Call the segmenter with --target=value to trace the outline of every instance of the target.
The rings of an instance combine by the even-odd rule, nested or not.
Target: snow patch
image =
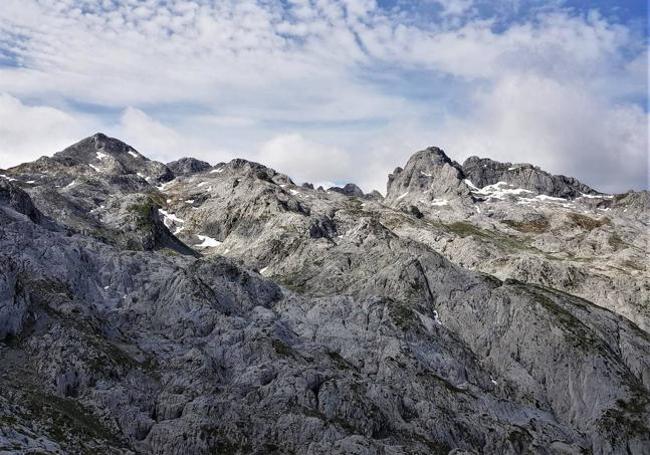
[[[299,191],[291,189],[289,191],[292,195],[296,195],[299,194]]]
[[[90,167],[96,172],[101,172],[100,169],[92,164],[89,164]]]
[[[598,195],[593,195],[582,193],[581,194],[580,198],[595,199],[612,199],[613,197],[613,195],[608,195],[604,194]]]
[[[535,192],[522,188],[516,188],[510,185],[506,182],[501,181],[491,185],[486,186],[478,190],[473,190],[472,192],[479,195],[497,199],[504,199],[513,196],[519,196],[523,194],[532,194]]]
[[[561,202],[567,202],[567,199],[555,197],[547,196],[549,195],[545,195],[541,194],[543,195],[538,195],[534,198],[542,201]]]
[[[421,175],[428,177],[432,177],[432,174],[423,172],[424,171],[420,171]]]
[[[169,229],[170,228],[175,224],[173,223],[183,223],[186,221],[185,220],[178,218],[175,214],[171,213],[168,212],[162,209],[158,209],[159,213],[163,214],[163,222],[165,226]],[[173,233],[175,234],[181,231],[178,229]]]
[[[396,200],[400,200],[409,194],[408,190],[407,192],[406,192],[398,197],[397,198]]]
[[[128,151],[128,154],[134,157],[134,158],[138,158],[139,156],[138,154],[132,151]]]
[[[156,186],[156,189],[162,192],[165,192],[167,187],[167,186],[176,181],[176,178],[173,179],[158,186]]]
[[[435,200],[431,201],[431,205],[436,206],[444,206],[448,205],[448,201],[445,199],[433,199]]]
[[[226,169],[222,167],[223,168],[214,169],[209,172],[211,174],[216,173],[220,173],[224,171]]]
[[[97,158],[101,160],[102,160],[108,157],[109,156],[101,152],[97,152],[96,155]]]
[[[203,181],[205,182],[201,182],[196,186],[201,187],[208,184],[208,182],[207,182]]]
[[[258,272],[262,275],[265,275],[265,273],[268,269],[268,267],[265,267],[263,268]]]
[[[200,244],[195,245],[196,248],[201,248],[216,247],[220,245],[222,243],[215,239],[208,236],[202,235],[197,234],[197,236],[201,241],[202,239],[202,243]]]
[[[470,187],[470,189],[478,191],[480,189],[474,185],[469,179],[464,179],[463,181],[466,185]]]
[[[17,179],[13,178],[3,174],[0,174],[0,177],[2,177],[8,180],[9,181],[17,181]]]
[[[192,204],[196,201],[195,200],[191,199],[190,199],[184,201],[187,203]]]

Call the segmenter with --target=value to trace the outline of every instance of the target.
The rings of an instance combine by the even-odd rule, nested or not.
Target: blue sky
[[[239,156],[260,161],[292,176],[296,181],[333,182],[357,181],[363,188],[384,190],[387,174],[417,149],[437,144],[458,162],[473,154],[513,162],[531,162],[557,173],[571,174],[606,192],[648,187],[648,168],[648,50],[647,5],[645,1],[567,0],[222,0],[3,0],[0,12],[0,168],[52,153],[98,130],[123,139],[151,158],[167,161],[189,155],[215,163]]]

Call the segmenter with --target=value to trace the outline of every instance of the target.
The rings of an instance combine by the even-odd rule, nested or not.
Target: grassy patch
[[[47,422],[46,427],[53,439],[64,444],[70,441],[71,436],[78,435],[87,440],[103,440],[118,446],[124,446],[119,439],[94,416],[86,411],[83,407],[74,400],[62,398],[52,395],[46,395],[36,391],[32,391],[26,395],[25,404],[31,416],[43,422]]]
[[[291,347],[280,340],[274,338],[271,343],[273,348],[277,354],[283,357],[296,358],[296,355],[294,351]]]
[[[417,326],[420,320],[415,312],[405,305],[397,303],[395,303],[389,307],[389,310],[391,317],[396,325],[403,330],[411,329]]]
[[[523,221],[507,220],[503,220],[502,223],[507,225],[512,228],[520,232],[529,233],[543,233],[548,231],[550,225],[546,218],[540,218],[535,220]]]
[[[605,217],[601,219],[595,219],[582,214],[574,213],[570,213],[569,217],[574,225],[578,226],[581,228],[589,231],[604,225],[610,223],[609,219]]]
[[[133,204],[127,207],[127,210],[133,214],[135,223],[138,229],[153,229],[153,217],[154,205],[149,199],[148,201],[138,204]]]
[[[586,351],[592,351],[597,350],[601,347],[603,342],[594,335],[587,326],[584,325],[578,318],[540,291],[526,287],[529,296],[533,297],[534,301],[544,307],[547,312],[553,316],[556,323],[564,328],[568,339],[573,342],[573,345]]]
[[[467,222],[456,222],[442,226],[448,231],[464,238],[470,236],[472,236],[485,242],[508,251],[532,250],[538,252],[540,252],[527,244],[526,241],[513,236],[506,235],[492,231],[481,229]]]
[[[474,236],[487,238],[489,235],[487,232],[475,226],[470,223],[464,222],[455,222],[444,226],[448,229],[447,230],[460,236],[464,238],[465,237],[473,235]]]

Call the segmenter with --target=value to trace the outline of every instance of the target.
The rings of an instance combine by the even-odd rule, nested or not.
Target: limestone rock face
[[[20,188],[10,183],[8,179],[0,177],[0,203],[6,209],[11,209],[26,216],[33,222],[38,223],[43,219],[41,212],[36,208],[28,194]]]
[[[334,191],[348,196],[363,197],[364,195],[363,191],[356,185],[352,183],[347,183],[343,188],[337,187],[332,187],[327,190],[330,191]]]
[[[440,148],[431,147],[413,154],[403,169],[398,166],[389,177],[385,201],[387,205],[395,207],[404,207],[410,205],[417,206],[420,210],[447,204],[451,201],[455,202],[471,200],[471,189],[464,181],[465,176],[460,165],[448,157]]]
[[[530,164],[500,163],[487,158],[479,158],[473,155],[463,163],[462,169],[467,179],[480,188],[500,182],[505,182],[519,188],[523,188],[537,193],[560,198],[575,198],[585,194],[592,195],[597,193],[596,191],[574,178],[561,175],[553,175]]]
[[[295,184],[289,177],[263,165],[239,159],[207,168],[190,160],[167,166],[146,159],[121,142],[96,134],[58,155],[3,171],[0,181],[0,451],[11,453],[236,454],[296,453],[315,454],[545,453],[644,454],[650,450],[650,282],[647,267],[647,191],[621,195],[548,193],[517,181],[470,180],[464,169],[435,147],[419,152],[391,175],[387,196],[363,194],[355,184],[329,192]]]
[[[150,160],[143,156],[132,147],[116,139],[108,137],[101,133],[97,133],[93,136],[83,140],[54,155],[52,159],[56,162],[68,167],[83,165],[91,166],[93,170],[99,172],[103,170],[115,174],[135,174],[143,179],[155,182],[163,182],[171,180],[174,176],[168,167],[161,163]]]
[[[175,176],[189,175],[197,173],[204,172],[210,169],[211,165],[207,162],[191,158],[186,157],[169,163],[166,165],[171,171]]]

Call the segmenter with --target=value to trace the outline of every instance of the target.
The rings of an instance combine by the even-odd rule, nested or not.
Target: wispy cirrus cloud
[[[570,2],[488,2],[468,0],[424,0],[416,2],[357,0],[228,1],[178,0],[113,1],[71,0],[4,0],[0,15],[0,92],[25,105],[49,106],[67,116],[71,132],[94,126],[124,137],[146,154],[162,160],[190,154],[216,162],[236,155],[268,162],[286,172],[316,180],[355,180],[367,189],[382,189],[388,172],[417,148],[437,143],[458,159],[474,154],[542,164],[553,172],[570,172],[592,184],[612,190],[647,186],[646,176],[638,169],[647,169],[647,34],[631,24],[637,11],[630,11],[628,20],[571,7]],[[0,144],[0,166],[24,160]],[[14,126],[14,149],[23,137],[23,149],[30,149],[30,138]],[[327,166],[317,166],[313,151],[330,156]]]

